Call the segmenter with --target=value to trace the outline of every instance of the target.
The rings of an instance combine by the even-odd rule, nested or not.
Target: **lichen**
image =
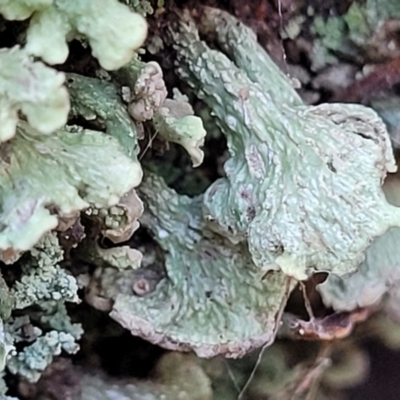
[[[312,69],[316,70],[320,70],[328,64],[333,64],[338,62],[338,55],[343,54],[348,58],[360,60],[360,49],[369,58],[381,60],[392,56],[394,49],[398,52],[393,40],[393,32],[391,32],[391,28],[386,26],[386,21],[395,20],[400,17],[400,8],[399,3],[395,0],[367,0],[365,1],[353,1],[344,15],[331,15],[327,18],[316,16],[311,25],[311,30],[316,35],[313,41],[312,58]]]
[[[79,254],[82,259],[86,259],[88,261],[94,261],[96,265],[103,266],[111,266],[118,269],[137,269],[140,267],[142,256],[140,252],[127,246],[121,246],[104,249],[90,241],[89,241],[81,247]]]
[[[76,340],[80,340],[84,333],[83,329],[82,324],[78,323],[72,323],[71,318],[68,314],[65,303],[58,301],[56,305],[49,303],[46,304],[42,303],[41,306],[43,312],[40,318],[40,322],[50,329],[69,334],[73,336]]]
[[[124,2],[128,5],[136,12],[145,17],[146,15],[150,15],[154,13],[154,10],[150,1],[146,0],[124,0]]]
[[[323,104],[312,107],[302,105],[290,83],[279,74],[268,73],[276,68],[265,52],[261,58],[267,74],[262,72],[258,55],[253,63],[249,56],[247,42],[256,41],[253,33],[228,14],[214,9],[205,8],[201,14],[198,27],[204,35],[213,30],[215,38],[227,55],[209,48],[198,36],[194,23],[186,16],[186,21],[171,25],[169,36],[175,47],[179,63],[177,72],[213,110],[218,124],[226,136],[231,157],[224,165],[226,177],[218,180],[206,191],[203,203],[206,218],[211,228],[236,243],[247,242],[253,262],[263,271],[279,270],[298,279],[305,279],[317,270],[341,275],[354,271],[362,260],[366,249],[374,238],[380,236],[390,227],[400,225],[400,211],[386,202],[381,186],[387,172],[394,172],[396,168],[388,134],[383,123],[373,110],[360,105],[340,104]]]
[[[7,362],[15,351],[15,348],[13,344],[13,339],[7,333],[4,326],[3,321],[0,320],[0,373],[4,370]]]
[[[387,95],[387,93],[384,97],[373,99],[371,102],[371,107],[375,109],[385,123],[389,131],[392,143],[392,146],[396,149],[400,148],[400,98],[394,94],[392,95]]]
[[[319,285],[318,289],[326,306],[331,307],[338,311],[350,311],[358,308],[367,307],[379,304],[385,295],[389,292],[391,296],[396,296],[400,301],[400,258],[397,253],[400,243],[400,229],[396,228],[392,228],[382,236],[376,239],[368,249],[367,248],[365,259],[359,267],[357,272],[348,276],[341,277],[331,276],[323,284]]]
[[[156,130],[164,139],[182,145],[186,150],[192,159],[193,167],[197,167],[203,162],[204,154],[201,148],[204,144],[206,133],[201,118],[194,115],[193,109],[187,100],[186,101],[174,99],[166,99],[153,118],[153,123]]]
[[[0,320],[6,320],[10,317],[12,310],[13,309],[15,300],[6,282],[2,276],[0,274]]]
[[[15,356],[14,356],[8,361],[7,366],[11,373],[17,374],[30,382],[35,382],[39,379],[41,374],[52,361],[54,356],[60,355],[62,351],[72,354],[76,353],[79,349],[79,346],[77,345],[73,336],[67,333],[51,331],[37,339],[34,343],[26,347]]]
[[[2,160],[0,172],[1,191],[0,196],[3,207],[0,214],[0,240],[1,258],[6,262],[12,262],[19,257],[20,252],[31,249],[45,233],[55,228],[58,224],[58,216],[69,216],[90,206],[97,208],[107,208],[117,204],[120,198],[140,182],[142,173],[139,165],[126,156],[116,140],[99,132],[84,130],[72,131],[62,130],[49,136],[40,135],[26,124],[22,122],[18,128],[18,133],[14,139],[1,147],[0,151]]]
[[[151,230],[165,252],[165,277],[158,269],[156,262],[148,267],[131,270],[101,269],[96,272],[91,287],[91,299],[97,291],[102,306],[107,298],[113,301],[110,316],[134,334],[166,348],[183,351],[192,349],[201,357],[210,357],[221,354],[231,357],[241,356],[253,349],[273,340],[282,309],[292,287],[285,275],[276,272],[262,280],[245,247],[241,245],[233,246],[229,242],[207,230],[202,222],[201,197],[190,199],[176,194],[172,189],[168,189],[160,178],[151,175],[140,187],[140,195],[147,211],[141,219],[142,224]]]
[[[132,57],[134,53],[144,42],[147,32],[147,25],[145,19],[140,15],[131,11],[129,7],[114,0],[98,0],[95,4],[90,0],[56,0],[52,1],[38,1],[27,3],[22,0],[10,5],[10,1],[0,7],[0,12],[8,19],[22,20],[31,16],[27,33],[27,42],[25,48],[28,53],[41,58],[48,64],[60,64],[65,62],[69,53],[68,42],[74,38],[85,37],[91,46],[93,56],[97,58],[102,67],[109,70],[117,69],[128,62]]]
[[[131,79],[127,82],[128,87],[132,87],[131,94],[130,103],[128,107],[129,114],[137,121],[142,122],[152,119],[155,111],[157,111],[163,103],[167,95],[167,91],[163,77],[163,73],[161,68],[158,63],[154,62],[144,63],[137,62],[129,64],[130,72],[126,71],[118,72],[121,80],[123,74],[124,74]]]
[[[6,19],[11,20],[23,20],[30,17],[35,11],[39,10],[44,9],[52,4],[54,0],[4,0],[0,5],[0,12]]]
[[[135,190],[132,190],[122,197],[118,204],[109,209],[93,210],[89,210],[85,213],[100,222],[100,230],[103,236],[109,239],[114,243],[119,243],[127,241],[139,227],[138,218],[142,215],[143,209],[143,205]]]
[[[204,154],[201,148],[203,146],[206,133],[201,118],[194,116],[194,112],[192,107],[184,96],[177,96],[173,99],[167,98],[167,91],[163,76],[162,70],[158,63],[154,62],[143,63],[138,58],[134,58],[131,62],[113,74],[115,78],[120,84],[124,85],[129,89],[128,108],[128,112],[134,120],[139,122],[152,121],[156,133],[166,140],[183,146],[189,154],[195,167],[199,166],[202,162]]]
[[[14,309],[23,309],[32,305],[40,306],[44,303],[51,302],[78,302],[77,292],[78,288],[75,279],[68,272],[61,268],[58,264],[63,258],[63,253],[54,234],[46,234],[31,252],[31,257],[27,262],[23,263],[23,269],[25,273],[20,280],[16,282],[12,289],[12,294],[15,300]]]
[[[76,117],[80,116],[84,118],[89,122],[96,123],[100,127],[104,126],[106,133],[116,138],[120,143],[124,152],[135,161],[137,161],[138,145],[137,130],[122,102],[121,96],[116,86],[109,82],[76,74],[67,74],[67,86],[71,96],[71,117]]]
[[[60,128],[66,123],[70,105],[68,93],[64,85],[65,75],[50,68],[38,61],[33,61],[26,52],[17,46],[11,49],[0,49],[0,62],[1,66],[0,79],[0,103],[1,107],[0,120],[0,143],[12,138],[15,134],[18,121],[18,112],[21,111],[27,119],[30,125],[41,133],[48,134]]]
[[[356,272],[343,277],[329,276],[325,282],[317,287],[326,306],[331,307],[337,311],[351,311],[359,308],[376,307],[384,301],[387,310],[397,319],[400,315],[397,310],[400,303],[400,257],[397,250],[400,245],[400,228],[392,228],[379,238],[375,239],[365,253],[365,259],[359,266]],[[388,176],[384,184],[384,189],[386,197],[391,204],[400,207],[400,196],[399,173]]]

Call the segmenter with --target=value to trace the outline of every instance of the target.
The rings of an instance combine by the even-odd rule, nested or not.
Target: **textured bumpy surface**
[[[143,209],[143,203],[139,198],[135,190],[131,190],[121,198],[118,204],[108,209],[102,209],[97,212],[97,217],[100,222],[102,234],[114,243],[119,243],[127,241],[138,228],[139,226],[138,218],[142,215]]]
[[[67,89],[63,86],[65,75],[50,68],[39,62],[34,62],[25,51],[15,47],[13,49],[0,49],[0,106],[1,110],[0,117],[0,142],[6,141],[12,138],[15,134],[18,121],[18,113],[20,109],[33,127],[43,134],[48,134],[61,127],[66,123],[69,110],[69,98]]]
[[[383,123],[374,111],[361,105],[325,104],[313,107],[303,106],[291,85],[258,45],[254,33],[238,23],[236,19],[221,11],[205,8],[200,18],[199,29],[206,35],[213,30],[212,39],[216,40],[226,54],[211,49],[199,38],[194,22],[188,16],[186,24],[181,21],[171,25],[170,38],[176,50],[179,64],[178,73],[212,109],[218,123],[226,136],[231,157],[224,166],[227,177],[216,181],[207,191],[204,198],[205,217],[211,228],[236,243],[247,242],[254,263],[263,271],[279,270],[298,279],[305,279],[315,271],[326,271],[341,275],[354,271],[363,259],[365,250],[374,238],[383,234],[390,226],[400,226],[400,210],[387,203],[380,186],[387,173],[396,170],[389,138]]]
[[[11,373],[17,374],[31,382],[35,382],[39,379],[41,374],[52,361],[54,356],[60,355],[62,350],[70,354],[74,354],[79,350],[79,346],[75,343],[75,339],[71,334],[62,332],[51,331],[37,339],[34,343],[27,347],[9,360],[7,366]]]
[[[319,285],[318,289],[326,306],[331,307],[338,311],[348,311],[377,304],[382,300],[383,296],[389,292],[392,302],[396,301],[398,306],[400,299],[400,258],[398,251],[400,244],[400,229],[396,228],[392,228],[382,236],[376,239],[370,247],[368,248],[364,262],[360,265],[357,272],[349,276],[344,277],[330,276],[324,284]]]
[[[39,0],[27,3],[23,0],[1,2],[0,7],[0,13],[8,19],[22,20],[31,17],[27,34],[27,40],[26,49],[29,53],[41,58],[49,64],[59,64],[65,62],[69,52],[68,41],[74,38],[86,38],[91,46],[92,52],[103,68],[111,70],[118,69],[132,58],[134,51],[142,45],[147,33],[147,25],[145,19],[140,15],[133,12],[126,6],[115,0],[98,0],[94,2],[90,0],[55,0],[51,1]]]
[[[0,195],[2,207],[0,215],[0,248],[2,261],[13,262],[20,251],[30,250],[45,232],[55,228],[59,222],[57,216],[68,217],[90,206],[97,208],[108,208],[118,203],[120,197],[139,184],[142,174],[140,166],[125,155],[116,139],[99,132],[84,130],[75,132],[61,131],[45,136],[41,135],[26,124],[21,122],[16,136],[9,142],[3,145],[0,150],[1,161],[0,176]]]
[[[132,61],[118,71],[112,74],[120,84],[124,85],[130,89],[130,94],[128,111],[134,120],[141,122],[152,120],[154,128],[156,129],[158,135],[169,141],[182,145],[190,155],[194,167],[198,166],[202,163],[204,154],[200,147],[204,144],[204,140],[206,133],[201,118],[194,115],[194,111],[187,98],[174,89],[174,99],[167,99],[167,89],[163,77],[163,73],[161,68],[158,63],[154,62],[144,63],[134,58]]]
[[[139,60],[135,59],[114,74],[119,82],[129,87],[131,91],[128,110],[130,115],[137,121],[141,122],[153,119],[154,114],[159,108],[167,97],[167,89],[164,82],[162,70],[158,63],[154,62],[144,63]]]
[[[6,334],[1,340],[2,345],[6,344],[13,350],[6,363],[8,370],[32,382],[36,382],[40,377],[42,372],[51,364],[54,356],[60,354],[62,350],[72,354],[79,350],[79,345],[75,342],[80,339],[83,333],[81,325],[72,323],[66,311],[65,302],[80,302],[77,294],[78,286],[74,277],[68,272],[60,267],[59,263],[63,260],[63,251],[55,234],[51,232],[43,236],[34,248],[26,255],[21,263],[23,274],[21,278],[16,281],[10,291],[15,309],[22,310],[28,307],[34,307],[42,329],[32,326],[28,316],[15,316],[7,321],[5,326]],[[29,325],[31,333],[23,334]],[[51,329],[46,333],[41,332],[43,328]]]
[[[59,264],[63,259],[63,251],[60,246],[56,237],[53,233],[48,233],[42,237],[38,244],[30,251],[30,256],[23,264],[23,269],[25,273],[12,287],[12,293],[15,302],[13,306],[17,309],[23,309],[30,306],[36,305],[37,307],[51,303],[66,302],[80,302],[77,294],[78,288],[75,278],[68,272],[60,267]]]
[[[187,100],[178,100],[166,99],[162,106],[154,116],[153,120],[154,126],[160,133],[163,138],[169,141],[182,145],[190,155],[193,163],[193,167],[197,167],[203,162],[204,154],[201,148],[203,146],[206,133],[201,119],[194,115],[193,109]]]
[[[140,188],[140,195],[145,204],[145,214],[141,220],[142,224],[150,229],[165,252],[165,278],[158,275],[152,267],[119,271],[107,267],[98,278],[95,284],[101,287],[100,297],[114,299],[111,317],[135,334],[169,349],[182,350],[192,349],[201,357],[210,357],[220,354],[233,357],[239,356],[274,339],[276,324],[291,288],[289,279],[277,271],[262,280],[245,247],[241,245],[233,246],[226,240],[204,229],[201,217],[201,198],[192,199],[178,195],[164,184],[160,178],[153,176],[147,178]]]
[[[111,83],[88,77],[76,74],[67,74],[67,79],[66,83],[71,97],[71,116],[76,117],[81,116],[90,122],[91,121],[104,128],[108,134],[118,139],[123,149],[129,157],[136,161],[138,149],[137,134],[135,126],[121,100],[121,97],[117,87]]]

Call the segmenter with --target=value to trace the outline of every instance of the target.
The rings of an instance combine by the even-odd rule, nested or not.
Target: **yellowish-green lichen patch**
[[[91,46],[92,54],[98,59],[101,66],[108,70],[114,70],[119,68],[130,60],[135,52],[143,43],[147,34],[147,25],[144,18],[116,0],[98,0],[94,2],[90,0],[62,0],[44,1],[36,0],[32,2],[18,0],[12,3],[8,1],[0,6],[0,12],[8,19],[22,20],[31,16],[27,33],[27,39],[26,50],[31,54],[41,58],[48,64],[60,64],[66,61],[69,51],[67,42],[75,38],[86,38]]]
[[[1,69],[0,74],[0,143],[12,138],[15,134],[18,121],[18,112],[22,111],[32,127],[44,134],[48,134],[62,127],[66,123],[70,106],[68,93],[64,85],[65,75],[50,68],[38,61],[33,61],[26,52],[17,47],[10,49],[0,49],[0,56]]]
[[[55,228],[59,222],[57,216],[69,216],[90,206],[97,208],[108,208],[118,203],[120,197],[139,184],[142,174],[140,166],[125,155],[120,145],[115,139],[100,132],[84,130],[72,131],[63,130],[47,136],[41,135],[26,124],[21,123],[13,140],[1,146],[0,151],[1,156],[0,175],[1,188],[0,193],[2,208],[0,215],[0,241],[1,257],[3,261],[12,262],[18,257],[19,252],[31,249],[44,233]]]

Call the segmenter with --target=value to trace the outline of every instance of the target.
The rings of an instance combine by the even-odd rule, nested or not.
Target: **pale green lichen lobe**
[[[114,0],[98,0],[94,2],[90,0],[56,0],[52,1],[38,0],[31,2],[18,0],[12,3],[8,1],[0,6],[0,12],[8,19],[22,20],[31,16],[27,33],[27,42],[25,49],[31,54],[41,58],[49,64],[59,64],[64,63],[69,53],[68,42],[74,38],[86,37],[91,47],[93,56],[97,58],[101,66],[108,70],[114,70],[119,68],[130,60],[136,51],[143,43],[147,34],[147,25],[145,19],[140,15],[132,11],[129,7]]]
[[[62,127],[66,123],[70,106],[68,93],[64,85],[65,75],[50,68],[38,61],[33,61],[26,52],[15,46],[13,49],[0,49],[0,63],[1,67],[0,74],[0,142],[7,141],[14,136],[19,118],[17,113],[21,111],[25,115],[30,125],[41,133],[48,134]]]
[[[194,115],[194,111],[188,101],[166,99],[160,108],[155,114],[153,118],[153,124],[156,129],[164,139],[182,145],[190,155],[194,168],[202,164],[204,155],[202,148],[206,134],[201,118]]]
[[[139,167],[137,160],[138,144],[137,130],[122,102],[118,87],[110,82],[103,81],[77,74],[68,73],[66,82],[71,98],[71,116],[76,117],[81,116],[88,121],[95,121],[99,124],[104,124],[107,134],[115,137],[120,143],[125,153],[135,161]]]
[[[140,166],[125,155],[115,139],[100,132],[79,130],[70,132],[65,130],[46,136],[40,135],[26,124],[22,122],[18,128],[18,133],[14,139],[0,148],[1,159],[0,172],[1,191],[0,196],[3,207],[0,216],[0,248],[3,261],[12,263],[18,256],[19,252],[31,249],[44,234],[58,226],[58,216],[67,217],[91,206],[97,208],[108,208],[116,204],[123,195],[139,184],[142,174]],[[50,212],[50,208],[56,212]]]
[[[210,227],[235,243],[247,242],[254,262],[262,271],[281,270],[286,274],[300,280],[319,270],[341,275],[354,271],[362,260],[366,249],[374,238],[380,236],[391,226],[400,226],[400,211],[386,202],[381,186],[387,172],[395,171],[396,167],[388,134],[383,123],[374,111],[361,105],[327,104],[311,107],[300,104],[290,84],[275,86],[276,75],[255,74],[250,57],[247,64],[242,61],[243,53],[247,54],[247,48],[240,46],[247,41],[231,41],[232,33],[240,25],[235,18],[221,11],[204,8],[198,29],[208,34],[208,22],[219,26],[217,40],[231,59],[222,53],[211,49],[199,38],[195,25],[186,14],[186,22],[177,22],[169,31],[176,50],[179,64],[177,72],[212,109],[218,124],[226,135],[231,158],[225,163],[226,178],[218,179],[207,191],[204,197],[204,211]],[[269,57],[265,53],[262,59],[266,65],[265,71],[273,71]],[[245,40],[255,40],[254,35]]]
[[[149,341],[170,349],[185,351],[192,349],[200,356],[207,357],[223,354],[229,357],[239,357],[273,339],[280,312],[291,289],[285,276],[278,272],[262,280],[244,245],[232,246],[229,242],[207,230],[202,221],[201,198],[192,199],[178,195],[156,176],[149,176],[140,187],[139,193],[145,204],[145,212],[140,222],[154,233],[157,241],[165,252],[165,272],[157,265],[161,260],[140,269],[119,271],[109,268],[97,272],[91,291],[91,302],[96,306],[94,291],[98,291],[100,308],[106,298],[113,300],[110,316],[134,334],[142,337]]]
[[[11,20],[23,20],[30,17],[35,11],[43,9],[49,6],[53,3],[53,0],[3,0],[0,4],[0,12],[6,19]]]

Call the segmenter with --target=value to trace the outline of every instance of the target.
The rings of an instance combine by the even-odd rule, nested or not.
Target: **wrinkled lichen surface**
[[[142,183],[139,193],[145,204],[146,211],[141,220],[142,224],[150,229],[165,252],[165,278],[154,264],[146,268],[117,270],[106,268],[92,284],[101,286],[100,296],[114,300],[110,316],[132,332],[152,342],[174,350],[194,350],[199,356],[210,357],[219,354],[236,357],[273,340],[279,318],[291,288],[290,280],[281,273],[275,273],[264,279],[259,276],[248,252],[244,246],[234,246],[226,240],[205,229],[201,216],[201,198],[192,199],[178,195],[155,176],[150,176]]]
[[[281,4],[275,15],[272,3],[261,0],[257,6],[258,34],[267,9],[270,36],[281,35],[280,51],[297,52],[297,62],[284,58],[282,71],[258,42],[254,31],[224,11],[202,6],[190,10],[174,9],[170,2],[141,0],[0,0],[0,346],[0,399],[86,400],[99,399],[175,400],[286,399],[337,399],[338,391],[359,383],[368,372],[368,357],[357,342],[366,335],[378,338],[391,348],[399,348],[400,188],[392,146],[396,139],[397,91],[371,103],[389,125],[390,135],[377,113],[364,105],[335,103],[313,105],[322,97],[314,96],[319,84],[323,91],[368,72],[365,64],[396,57],[399,7],[393,0],[354,1],[342,10],[332,5],[329,15],[322,14],[323,5]],[[379,68],[374,72],[379,88],[399,81],[391,62],[387,79],[379,80]],[[254,4],[231,3],[236,15],[254,11]],[[344,54],[349,65],[334,67]],[[275,60],[277,55],[271,42],[266,44]],[[311,24],[304,36],[304,22]],[[353,83],[362,87],[365,78]]]
[[[93,131],[60,131],[51,135],[42,136],[26,124],[21,122],[17,136],[1,147],[2,161],[0,174],[1,184],[0,194],[3,208],[0,216],[1,224],[0,241],[1,257],[4,262],[14,261],[19,252],[31,249],[45,232],[58,227],[58,216],[69,216],[92,205],[97,208],[109,207],[116,204],[120,197],[137,185],[141,178],[141,168],[126,156],[115,139]],[[56,212],[51,213],[48,209],[52,207]]]
[[[224,166],[227,177],[217,181],[207,191],[204,198],[205,217],[211,228],[229,238],[234,243],[247,242],[254,262],[262,271],[279,270],[298,279],[305,279],[315,271],[326,271],[342,276],[356,269],[372,239],[383,234],[389,227],[399,225],[399,211],[386,202],[381,186],[387,172],[394,172],[396,168],[388,134],[383,123],[374,111],[360,105],[324,104],[314,107],[302,105],[290,83],[277,73],[278,84],[272,81],[269,72],[275,68],[267,55],[253,59],[245,58],[248,41],[256,48],[254,33],[242,26],[238,29],[235,20],[227,14],[211,9],[205,9],[200,20],[199,30],[207,34],[210,28],[227,55],[211,49],[199,37],[193,21],[187,16],[187,22],[177,22],[170,31],[170,36],[176,50],[179,63],[178,73],[213,110],[217,122],[226,135],[231,156]]]

